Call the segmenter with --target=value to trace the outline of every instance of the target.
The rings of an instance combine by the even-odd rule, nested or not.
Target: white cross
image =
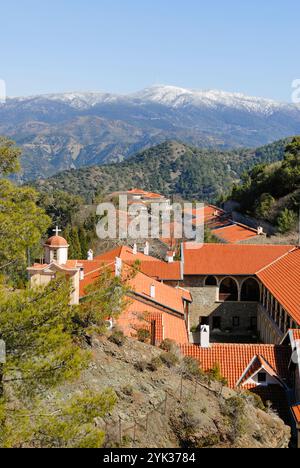
[[[53,232],[55,232],[55,235],[58,236],[61,231],[58,227],[57,225],[55,229],[53,229]]]

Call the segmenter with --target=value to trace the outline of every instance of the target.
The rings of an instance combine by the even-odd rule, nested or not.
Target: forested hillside
[[[187,199],[196,199],[214,202],[231,188],[232,184],[238,182],[245,171],[249,171],[253,166],[259,163],[270,163],[279,161],[283,158],[284,150],[288,140],[281,140],[270,145],[256,149],[244,149],[231,151],[207,150],[196,148],[176,142],[166,142],[137,154],[124,163],[85,168],[63,172],[51,178],[37,180],[34,185],[41,191],[49,193],[58,190],[62,190],[74,194],[83,196],[88,202],[92,201],[96,195],[136,187],[161,192],[167,195],[180,195]]]
[[[279,233],[285,233],[297,228],[300,199],[300,137],[295,137],[285,148],[283,161],[270,164],[262,163],[255,166],[250,172],[243,175],[243,183],[234,186],[229,198],[234,200],[240,203],[240,209],[244,212],[269,221],[277,225]]]

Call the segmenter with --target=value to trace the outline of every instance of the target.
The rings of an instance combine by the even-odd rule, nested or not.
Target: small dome
[[[69,246],[67,242],[63,237],[59,236],[51,236],[47,241],[45,245],[51,247],[67,247]]]

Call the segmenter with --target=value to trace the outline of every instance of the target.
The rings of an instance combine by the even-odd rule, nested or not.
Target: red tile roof
[[[249,245],[205,244],[201,247],[190,243],[184,243],[184,275],[254,275],[263,268],[294,249],[294,246],[271,245]]]
[[[167,263],[156,258],[151,256],[144,255],[143,253],[139,252],[136,254],[133,253],[133,249],[127,246],[121,246],[111,251],[95,257],[95,262],[108,261],[114,261],[116,257],[120,258],[129,265],[133,265],[136,261],[140,261],[140,270],[145,274],[159,280],[180,281],[181,279],[181,266],[180,262]]]
[[[291,330],[291,331],[293,335],[293,338],[295,341],[298,340],[300,341],[300,329],[295,329]]]
[[[280,383],[284,385],[285,384],[280,377],[273,368],[266,360],[263,356],[259,355],[257,355],[253,360],[250,365],[245,374],[241,379],[238,384],[238,386],[242,386],[246,388],[251,388],[252,386],[253,385],[249,384],[248,380],[254,377],[259,371],[263,370],[269,374],[269,376],[270,376],[277,380],[277,384]]]
[[[142,299],[152,302],[155,305],[159,305],[167,309],[172,310],[184,316],[184,301],[192,301],[191,297],[187,291],[180,288],[174,288],[158,281],[148,276],[141,272],[137,272],[133,279],[129,279],[129,284],[132,288],[132,291]],[[96,263],[92,262],[89,273],[86,273],[84,279],[80,283],[80,297],[84,297],[87,286],[94,283],[99,277],[104,268],[110,267],[114,273],[115,263],[107,261],[108,262],[100,262],[97,269],[93,269]],[[131,271],[131,267],[124,263],[123,271],[125,275],[127,271]],[[151,286],[155,286],[155,298],[152,298],[150,294]],[[87,261],[82,262],[86,265]]]
[[[254,358],[259,355],[263,357],[280,377],[284,380],[288,378],[289,373],[288,369],[291,352],[289,346],[250,344],[214,344],[208,349],[193,345],[182,346],[181,348],[183,355],[193,357],[198,360],[201,368],[205,371],[210,371],[217,363],[220,367],[221,374],[227,379],[230,388],[235,388],[238,382],[249,365]]]
[[[257,273],[258,277],[275,298],[279,301],[282,306],[298,324],[300,321],[300,249],[297,248],[277,261],[273,263]]]
[[[257,231],[242,225],[234,224],[229,225],[229,226],[217,229],[212,229],[212,233],[221,240],[227,243],[233,244],[252,239],[258,236]]]
[[[78,269],[81,265],[81,261],[75,260],[69,260],[64,264],[59,265],[56,261],[53,261],[52,264],[54,264],[61,270],[74,270]],[[36,263],[31,266],[32,267],[27,268],[27,270],[45,270],[51,265],[49,264],[40,264]]]
[[[182,290],[178,288],[174,288],[157,281],[139,272],[130,282],[131,285],[135,293],[147,300],[149,300],[155,304],[158,304],[168,309],[173,310],[181,314],[184,314],[184,304],[183,300],[186,299],[186,293]],[[150,293],[151,285],[155,286],[155,298],[151,298]]]
[[[292,410],[295,420],[297,424],[300,424],[300,405],[299,405],[292,407]]]
[[[155,322],[155,339],[156,345],[160,345],[163,340],[168,338],[180,344],[188,344],[188,335],[185,323],[183,319],[162,311],[151,305],[146,305],[136,299],[133,299],[124,312],[118,317],[117,322],[118,326],[122,329],[126,336],[135,337],[138,329],[146,329],[151,331],[151,322]]]
[[[140,266],[140,271],[150,277],[160,280],[167,281],[167,280],[172,281],[181,281],[181,265],[179,261],[171,263],[163,262],[152,262],[148,261],[146,262],[142,262]]]
[[[65,238],[64,238],[60,236],[52,236],[46,241],[45,245],[53,247],[68,247],[68,243]]]
[[[149,198],[158,199],[165,198],[161,195],[156,193],[150,192],[145,191],[140,189],[132,189],[128,191],[125,193],[132,195],[140,195]]]

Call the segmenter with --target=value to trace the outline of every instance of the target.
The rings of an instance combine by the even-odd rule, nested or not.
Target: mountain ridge
[[[241,107],[243,103],[247,102],[252,104],[261,105],[263,113],[265,110],[262,106],[267,106],[275,108],[281,108],[285,107],[289,108],[300,109],[297,104],[282,102],[270,99],[251,96],[243,93],[226,92],[221,90],[213,89],[201,90],[184,88],[168,85],[154,85],[137,92],[124,94],[104,92],[77,92],[53,93],[37,95],[7,98],[11,102],[22,102],[36,100],[44,100],[59,101],[67,103],[76,108],[80,108],[80,103],[88,108],[104,102],[130,101],[138,104],[141,102],[152,102],[177,107],[188,103],[187,98],[190,97],[190,103],[211,106],[215,103],[231,106],[235,103],[237,107]]]
[[[239,94],[211,91],[193,91],[182,88],[163,86],[155,86],[127,96],[118,96],[107,93],[72,93],[24,98],[8,99],[6,104],[0,105],[0,135],[5,135],[16,141],[23,151],[22,162],[23,171],[19,178],[21,182],[43,177],[48,177],[65,170],[122,161],[138,152],[169,140],[175,140],[197,147],[225,150],[248,147],[254,148],[300,133],[300,107],[293,104],[277,103],[273,101],[249,97]]]
[[[261,148],[234,150],[230,152],[197,148],[175,141],[168,141],[138,153],[121,163],[109,165],[95,166],[62,172],[48,179],[39,179],[33,184],[41,191],[50,192],[54,190],[61,190],[82,196],[90,203],[98,193],[108,193],[128,189],[135,186],[143,189],[160,192],[166,195],[179,195],[187,199],[196,199],[214,202],[241,179],[242,173],[251,169],[257,163],[275,162],[281,160],[288,140],[282,140]]]

